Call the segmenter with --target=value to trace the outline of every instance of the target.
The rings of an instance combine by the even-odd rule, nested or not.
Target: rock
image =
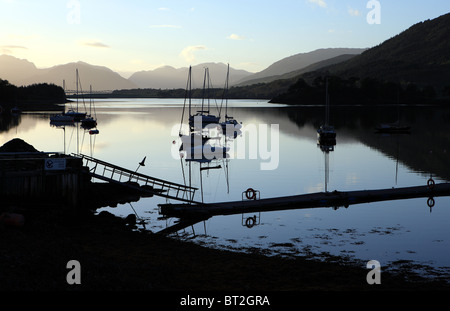
[[[129,214],[125,219],[125,223],[130,226],[135,226],[136,224],[136,215],[134,214]]]
[[[15,138],[1,146],[0,148],[0,152],[39,152],[33,146],[18,138]]]

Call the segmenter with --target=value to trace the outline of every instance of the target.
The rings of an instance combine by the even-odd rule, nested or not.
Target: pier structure
[[[55,152],[39,152],[0,152],[0,195],[2,198],[0,206],[33,206],[36,210],[40,206],[57,206],[75,207],[79,205],[84,183],[85,183],[85,177],[80,159]]]
[[[339,191],[325,192],[261,199],[257,199],[253,196],[250,200],[243,199],[238,201],[200,204],[159,204],[160,214],[166,217],[176,217],[184,220],[193,219],[207,219],[213,216],[220,215],[225,215],[293,209],[301,209],[327,207],[347,207],[351,205],[374,202],[418,198],[428,198],[427,203],[431,208],[434,203],[434,197],[445,196],[450,196],[450,183],[443,183],[437,184],[429,181],[427,185],[410,187],[352,191],[344,192]]]
[[[79,158],[87,169],[90,176],[104,181],[125,187],[141,191],[145,195],[154,195],[189,203],[199,203],[194,200],[195,193],[197,188],[164,180],[133,171],[83,154],[75,155],[74,156]]]
[[[183,202],[197,203],[194,199],[196,188],[145,175],[95,158],[80,154],[69,155],[58,152],[41,152],[17,137],[0,147],[0,195],[2,199],[0,203],[0,211],[17,210],[37,211],[47,209],[71,209],[75,210],[84,208],[95,209],[104,206],[114,206],[118,203],[138,200],[142,197],[149,197],[155,195]],[[93,182],[94,178],[105,182]]]

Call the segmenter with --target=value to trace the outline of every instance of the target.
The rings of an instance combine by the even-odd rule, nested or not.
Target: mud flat
[[[24,226],[18,227],[0,226],[0,289],[16,291],[73,291],[109,291],[113,290],[126,291],[280,291],[407,291],[412,290],[417,291],[450,290],[449,283],[436,278],[432,280],[423,278],[408,270],[401,271],[397,274],[382,272],[380,285],[368,285],[366,278],[369,270],[363,265],[355,265],[337,257],[319,261],[303,256],[292,259],[279,256],[269,257],[259,253],[248,254],[213,249],[140,230],[133,229],[133,222],[119,218],[107,212],[102,212],[97,215],[87,212],[80,214],[67,214],[60,211],[53,211],[47,214],[26,215]],[[66,277],[70,270],[65,267],[70,260],[77,260],[81,266],[81,284],[68,285]]]

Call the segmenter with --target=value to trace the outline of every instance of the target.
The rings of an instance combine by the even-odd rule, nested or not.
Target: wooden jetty
[[[339,191],[325,192],[261,199],[244,200],[228,202],[201,204],[159,204],[160,213],[166,217],[176,217],[184,219],[195,218],[205,219],[217,215],[227,215],[245,213],[270,211],[292,209],[300,209],[324,207],[348,207],[349,205],[374,202],[416,198],[430,198],[442,196],[450,196],[450,183],[435,184],[430,182],[425,186],[421,186],[372,190],[366,190],[343,192]]]
[[[132,189],[141,191],[144,194],[161,196],[170,199],[192,203],[200,203],[193,200],[197,188],[168,181],[143,174],[98,159],[82,154],[74,154],[74,156],[80,158],[83,162],[84,166],[89,170],[88,174],[92,177],[118,185]]]
[[[155,195],[184,202],[197,203],[193,199],[197,188],[171,182],[142,174],[84,155],[68,155],[57,152],[40,152],[32,146],[17,137],[0,147],[0,194],[2,198],[0,202],[0,210],[12,208],[16,209],[35,211],[54,208],[96,208],[107,204],[112,206],[118,202],[125,202]],[[96,183],[91,181],[96,178],[107,183]]]

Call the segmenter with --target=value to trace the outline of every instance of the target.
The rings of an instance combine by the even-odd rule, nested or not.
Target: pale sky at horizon
[[[450,12],[450,0],[421,1],[417,0],[380,0],[380,24],[368,24],[367,16],[373,7],[366,8],[369,0],[281,0],[274,1],[256,0],[227,1],[205,0],[106,1],[102,0],[0,0],[0,54],[8,54],[31,61],[39,68],[46,68],[56,65],[79,61],[110,68],[120,73],[131,73],[142,70],[151,70],[164,65],[169,65],[177,68],[207,62],[218,62],[229,63],[233,68],[256,72],[263,70],[276,61],[294,54],[310,52],[316,49],[337,47],[360,48],[373,47],[403,31],[416,23],[437,17]]]

